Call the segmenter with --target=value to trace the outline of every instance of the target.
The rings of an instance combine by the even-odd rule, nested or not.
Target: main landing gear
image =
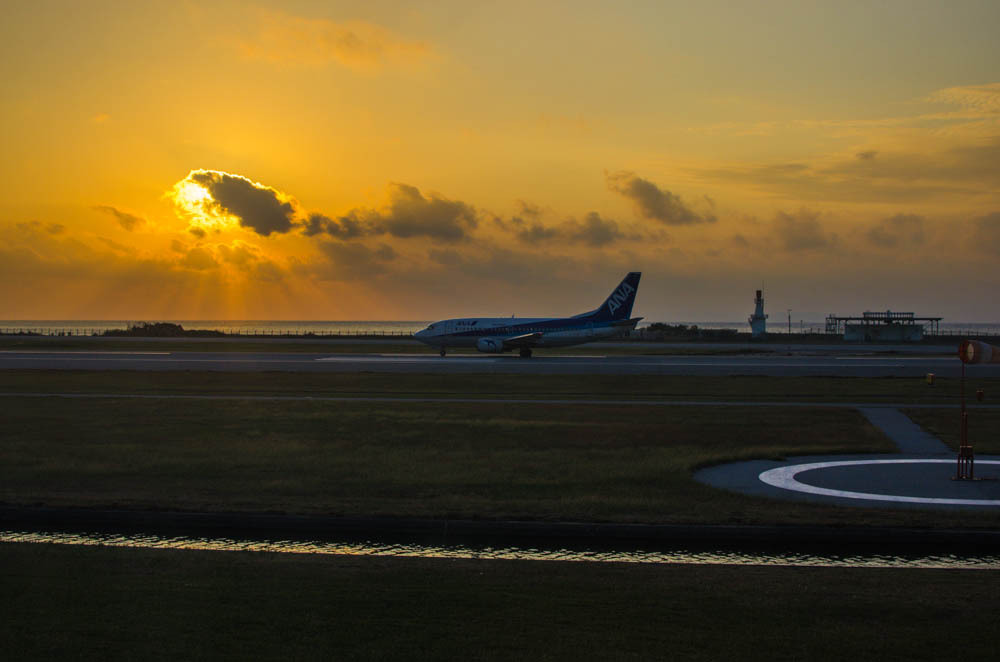
[[[445,357],[446,355],[446,349],[443,345],[440,349],[440,355],[441,357]]]
[[[530,348],[524,347],[526,348],[521,348],[519,354],[521,358],[531,358],[532,354],[532,350]]]

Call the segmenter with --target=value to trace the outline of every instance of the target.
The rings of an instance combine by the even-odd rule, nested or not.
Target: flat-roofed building
[[[884,312],[864,312],[861,317],[848,316],[842,317],[831,315],[826,318],[826,333],[843,333],[844,340],[850,342],[914,342],[923,340],[925,325],[917,322],[928,322],[932,333],[937,334],[941,317],[915,317],[913,312],[895,312],[888,310]]]

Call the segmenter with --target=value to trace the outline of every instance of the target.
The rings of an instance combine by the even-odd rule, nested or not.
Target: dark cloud
[[[265,282],[279,282],[284,279],[285,273],[277,264],[262,257],[259,249],[252,245],[240,241],[236,241],[229,245],[221,244],[216,247],[216,255],[221,261],[234,266],[255,280]]]
[[[515,217],[512,221],[514,225],[522,226],[515,232],[518,239],[526,243],[535,243],[547,241],[556,238],[560,236],[560,231],[553,227],[544,226],[539,222],[526,223],[519,217]]]
[[[436,194],[424,197],[416,187],[395,182],[390,188],[390,203],[382,212],[353,212],[355,217],[362,218],[377,232],[384,232],[400,238],[407,238],[424,236],[443,241],[456,241],[466,238],[469,231],[478,226],[475,208],[461,201],[449,200]]]
[[[868,230],[866,236],[870,243],[883,248],[890,248],[905,245],[916,246],[924,243],[924,229],[925,219],[921,216],[909,214],[898,214],[892,217],[881,220]]]
[[[187,231],[194,236],[199,239],[203,239],[207,236],[207,232],[203,228],[196,226],[190,226]]]
[[[934,200],[950,198],[966,201],[973,195],[994,196],[1000,184],[1000,138],[991,138],[972,144],[936,151],[878,152],[870,158],[863,157],[867,152],[839,158],[822,167],[812,167],[802,164],[765,164],[691,171],[693,175],[714,180],[722,184],[744,186],[769,195],[802,200],[819,201],[875,202],[898,204],[912,204],[918,200]]]
[[[522,242],[532,244],[556,241],[567,243],[584,243],[596,247],[606,245],[625,236],[621,231],[616,221],[602,218],[597,212],[589,212],[582,221],[570,219],[556,225],[545,225],[536,220],[527,221],[517,215],[508,221],[495,219],[498,226],[505,231],[511,232]]]
[[[213,170],[195,170],[174,186],[174,200],[180,213],[196,217],[201,214],[236,218],[239,224],[265,236],[286,233],[297,227],[305,237],[324,235],[344,241],[376,234],[387,234],[400,238],[427,237],[446,242],[462,241],[479,224],[475,207],[458,200],[451,200],[435,193],[424,196],[417,187],[401,183],[389,184],[389,203],[382,209],[357,208],[335,219],[321,213],[312,213],[302,219],[302,210],[293,199],[277,190],[241,176]],[[192,195],[188,190],[188,185],[196,185],[208,193],[204,196]],[[188,231],[200,238],[206,237],[206,230],[193,225]]]
[[[606,175],[608,188],[633,201],[637,212],[643,218],[656,220],[669,225],[684,225],[711,222],[717,219],[713,214],[699,214],[686,205],[678,196],[667,190],[659,188],[656,184],[641,178],[630,172],[620,172]]]
[[[259,260],[259,250],[252,246],[238,241],[231,245],[221,244],[217,247],[219,256],[223,261],[241,268],[246,269],[250,267]]]
[[[427,237],[446,242],[453,242],[467,238],[469,232],[479,225],[475,208],[461,201],[450,200],[434,193],[426,197],[415,187],[400,183],[392,183],[389,188],[389,204],[381,210],[367,209],[356,209],[336,219],[332,219],[322,214],[314,213],[302,224],[302,233],[308,237],[323,234],[342,240],[348,240],[374,234],[387,234],[400,238]]]
[[[589,212],[582,222],[571,221],[564,225],[563,232],[570,241],[579,241],[595,247],[608,244],[623,236],[616,221],[602,218],[597,212]]]
[[[871,160],[875,158],[878,153],[876,150],[867,150],[869,151],[864,151],[856,153],[856,157],[861,160]]]
[[[114,289],[116,295],[106,302],[115,306],[133,294],[148,302],[150,293],[175,285],[178,293],[189,292],[196,288],[195,271],[181,268],[175,259],[157,260],[138,257],[134,249],[100,240],[102,250],[70,237],[42,232],[27,234],[21,224],[5,227],[0,223],[0,283],[14,284],[3,294],[7,297],[17,296],[25,310],[38,310],[62,297],[62,303],[79,304],[66,294],[87,283],[100,282],[106,290]],[[52,295],[38,298],[38,287]],[[23,288],[24,282],[33,282],[37,288]],[[44,224],[34,223],[42,230]],[[27,224],[29,232],[33,224]]]
[[[221,246],[195,250],[178,240],[175,253],[169,246],[156,257],[150,257],[151,250],[140,250],[103,237],[82,233],[86,241],[68,233],[54,235],[45,231],[46,223],[35,229],[28,225],[29,234],[13,223],[0,223],[0,284],[7,283],[1,296],[9,310],[16,311],[21,319],[36,319],[45,311],[59,310],[67,318],[92,305],[93,296],[100,298],[106,314],[116,319],[188,319],[193,316],[207,317],[226,301],[226,293],[232,291],[229,270],[213,267],[213,261],[221,263]],[[262,258],[246,273],[246,277],[260,284],[261,288],[272,287],[288,273]],[[190,309],[190,296],[193,291],[204,296],[204,304]],[[262,310],[271,302],[259,297],[257,301]],[[114,292],[114,296],[98,296],[103,292]],[[24,282],[34,283],[32,288],[23,287]],[[46,297],[38,297],[38,291],[46,291]]]
[[[65,232],[66,228],[63,224],[50,222],[51,223],[43,223],[39,221],[30,221],[26,222],[15,223],[15,227],[22,232],[26,234],[33,234],[42,231],[50,235],[58,235]]]
[[[346,281],[362,280],[368,277],[380,275],[387,271],[389,263],[396,259],[396,253],[390,246],[383,244],[373,249],[361,243],[348,243],[325,240],[320,240],[318,246],[325,259],[319,262],[299,265],[298,270],[321,280]]]
[[[794,214],[783,212],[778,212],[773,223],[774,230],[785,249],[791,251],[813,250],[830,247],[836,240],[836,236],[827,234],[818,220],[819,214],[804,209]]]
[[[519,215],[531,218],[537,218],[542,215],[543,211],[541,207],[532,203],[519,199],[517,202]]]
[[[310,215],[303,225],[303,233],[307,236],[314,236],[318,234],[324,234],[341,239],[352,239],[362,236],[370,231],[369,227],[357,217],[356,213],[352,212],[352,214],[335,220],[321,214],[315,213]]]
[[[958,146],[943,151],[880,153],[869,158],[846,159],[811,173],[822,178],[829,176],[833,179],[843,181],[845,177],[854,176],[868,180],[874,187],[898,184],[920,189],[926,186],[932,191],[948,186],[957,192],[987,186],[994,187],[1000,184],[1000,138],[994,138],[973,144]]]
[[[135,215],[119,210],[112,206],[93,206],[94,210],[113,216],[126,231],[133,231],[136,227],[145,223],[145,219]]]
[[[275,189],[255,183],[244,177],[216,171],[201,170],[190,173],[188,177],[208,191],[212,199],[207,205],[224,214],[235,217],[241,226],[250,228],[261,235],[267,236],[273,233],[288,233],[292,228],[295,211],[291,202],[284,200],[282,195]]]
[[[217,268],[218,264],[211,252],[206,249],[197,247],[189,250],[180,261],[179,264],[183,267],[195,270],[207,270]]]

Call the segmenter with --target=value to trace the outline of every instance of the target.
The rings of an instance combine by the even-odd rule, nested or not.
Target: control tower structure
[[[756,295],[754,300],[755,306],[754,314],[748,318],[752,334],[752,338],[761,338],[766,336],[766,321],[768,317],[764,312],[764,301],[762,295],[762,290],[756,290]]]

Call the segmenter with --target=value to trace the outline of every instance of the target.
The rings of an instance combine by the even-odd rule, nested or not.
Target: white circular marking
[[[808,463],[775,468],[761,473],[758,478],[766,484],[783,489],[820,495],[846,498],[897,502],[948,505],[1000,506],[1000,500],[943,498],[902,496],[831,489],[804,484],[795,478],[798,473],[818,469],[846,466],[882,464],[954,464],[957,460],[933,459],[888,459],[884,460],[861,460]],[[1000,461],[980,460],[976,464],[1000,464]]]

